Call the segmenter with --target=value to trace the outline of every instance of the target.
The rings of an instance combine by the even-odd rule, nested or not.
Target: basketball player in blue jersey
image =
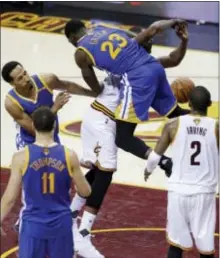
[[[36,139],[34,143],[27,146],[23,149],[13,155],[12,161],[10,178],[8,184],[1,201],[1,224],[12,208],[20,191],[20,185],[22,184],[24,207],[21,213],[21,223],[19,235],[19,258],[43,258],[47,257],[54,258],[73,258],[73,252],[72,217],[70,207],[70,192],[72,180],[75,183],[78,193],[82,196],[86,197],[90,195],[91,189],[80,168],[78,157],[74,152],[59,144],[54,141],[54,132],[56,125],[56,117],[48,107],[41,107],[33,112],[33,124],[36,131]]]
[[[143,141],[134,136],[134,132],[137,124],[148,120],[148,110],[152,106],[159,114],[170,118],[185,114],[189,112],[180,108],[177,104],[174,96],[167,80],[163,65],[161,62],[149,54],[142,46],[149,42],[155,35],[167,28],[174,28],[187,26],[183,20],[158,21],[132,39],[128,36],[126,32],[116,28],[106,28],[106,26],[98,25],[88,31],[82,22],[73,20],[67,23],[65,29],[66,36],[73,45],[77,47],[75,54],[75,60],[77,64],[81,69],[83,77],[92,90],[98,93],[102,90],[93,69],[94,66],[98,68],[114,74],[121,75],[123,79],[122,80],[120,99],[120,103],[116,111],[116,144],[121,148],[143,159],[147,159],[150,149]],[[171,173],[172,163],[169,158],[162,156],[159,166],[169,174]],[[162,61],[167,63],[167,60]]]
[[[7,111],[14,120],[18,124],[19,132],[16,137],[16,145],[17,149],[23,148],[26,145],[35,142],[35,131],[33,127],[31,116],[34,110],[43,105],[44,106],[49,106],[55,115],[68,101],[70,97],[70,94],[74,94],[88,96],[95,96],[96,94],[90,90],[84,88],[73,82],[60,80],[56,75],[52,74],[34,75],[30,76],[21,64],[16,61],[7,62],[2,69],[2,76],[5,81],[11,84],[13,88],[7,93],[5,100],[5,107]],[[56,142],[60,142],[58,134],[59,128],[58,118],[56,115],[56,126],[54,132],[54,139]],[[61,90],[64,92],[59,93],[54,102],[53,99],[53,90]]]

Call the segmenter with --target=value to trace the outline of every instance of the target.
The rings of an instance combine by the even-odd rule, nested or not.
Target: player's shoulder
[[[59,78],[53,73],[40,73],[42,74],[38,74],[38,77],[44,81],[44,82],[48,84],[48,85],[52,83]]]
[[[19,99],[17,99],[13,94],[9,94],[9,92],[5,97],[4,104],[5,108],[11,115],[15,115],[19,112],[23,112],[24,108],[23,108],[21,103]]]
[[[66,146],[62,145],[64,149],[65,153],[67,159],[71,161],[75,161],[77,159],[78,161],[78,157],[75,151],[71,149]]]
[[[12,158],[14,162],[16,162],[18,164],[23,164],[27,161],[25,160],[29,157],[27,157],[29,153],[29,149],[27,145],[26,147],[25,147],[22,149],[17,151],[13,154],[13,158]]]
[[[169,129],[173,129],[173,128],[178,126],[180,118],[181,117],[178,117],[170,119],[165,123],[165,128]]]

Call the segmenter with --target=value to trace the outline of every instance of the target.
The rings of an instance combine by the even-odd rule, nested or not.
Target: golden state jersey
[[[48,147],[39,146],[35,144],[30,145],[25,147],[26,155],[26,163],[24,167],[22,181],[23,210],[21,212],[21,217],[23,226],[21,228],[29,235],[36,237],[53,237],[58,233],[60,234],[65,231],[70,227],[72,222],[70,206],[70,197],[69,192],[71,188],[72,178],[72,174],[69,161],[68,152],[63,145],[58,144]]]
[[[7,97],[13,102],[22,110],[27,114],[30,116],[35,110],[41,106],[45,106],[52,107],[54,103],[53,100],[53,93],[48,87],[41,76],[37,75],[36,75],[31,76],[31,77],[33,84],[36,89],[37,95],[35,100],[32,100],[24,97],[19,94],[15,89],[11,89],[8,93]],[[18,150],[28,144],[32,143],[35,141],[35,137],[24,129],[18,125],[17,124],[17,129],[19,130],[18,134],[16,138],[16,144]],[[54,141],[59,143],[60,142],[58,134],[59,130],[58,115],[56,118],[56,125],[54,135]]]
[[[87,53],[93,63],[93,65],[100,69],[105,70],[111,73],[121,75],[130,71],[137,69],[141,66],[145,65],[149,63],[156,62],[156,59],[146,52],[144,48],[140,46],[136,40],[131,38],[127,36],[126,32],[117,28],[112,27],[103,25],[96,25],[88,31],[87,35],[86,35],[79,40],[77,44],[77,48]]]

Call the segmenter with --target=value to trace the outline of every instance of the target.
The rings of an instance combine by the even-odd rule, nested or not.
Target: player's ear
[[[212,105],[212,101],[210,99],[210,102],[208,106],[210,107]]]

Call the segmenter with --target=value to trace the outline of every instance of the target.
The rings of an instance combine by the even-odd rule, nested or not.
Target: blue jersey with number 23
[[[105,70],[111,73],[121,75],[129,72],[139,68],[139,67],[156,61],[156,59],[146,52],[144,48],[140,46],[136,40],[129,37],[124,31],[117,28],[110,28],[103,25],[98,25],[88,31],[87,35],[81,38],[78,42],[77,47],[82,50],[86,52],[94,64],[97,68]]]

